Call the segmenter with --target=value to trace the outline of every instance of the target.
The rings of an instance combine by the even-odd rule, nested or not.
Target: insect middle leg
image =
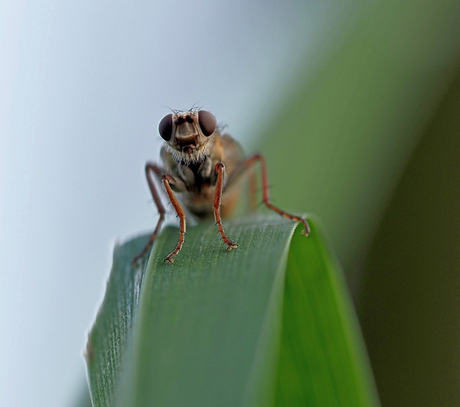
[[[156,226],[146,245],[143,249],[133,260],[132,264],[135,266],[139,260],[143,258],[152,246],[156,238],[160,231],[165,218],[166,211],[156,187],[154,182],[153,175],[154,173],[161,177],[162,169],[155,164],[151,163],[147,163],[145,167],[145,172],[148,184],[154,201],[157,207],[160,216]]]

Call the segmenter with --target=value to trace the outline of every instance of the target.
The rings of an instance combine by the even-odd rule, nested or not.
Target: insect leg
[[[257,186],[257,181],[256,176],[254,171],[251,167],[249,170],[248,178],[249,176],[249,209],[250,211],[254,211],[257,209],[258,205],[256,198]]]
[[[157,236],[161,229],[162,223],[164,222],[165,216],[166,211],[163,204],[161,200],[153,179],[153,173],[157,174],[160,177],[162,173],[162,169],[155,164],[151,163],[147,163],[145,167],[145,172],[148,184],[154,201],[157,207],[160,216],[156,226],[146,245],[143,249],[133,260],[132,264],[135,266],[139,260],[143,258],[152,246]]]
[[[225,166],[221,161],[215,165],[215,170],[217,174],[216,190],[214,200],[214,205],[213,205],[215,220],[222,238],[227,245],[227,250],[236,249],[238,245],[229,239],[223,227],[220,213],[221,201],[223,189],[223,178],[225,170]]]
[[[180,220],[180,224],[179,239],[177,244],[175,248],[172,252],[168,254],[164,260],[166,262],[172,263],[174,262],[173,258],[181,249],[184,242],[184,238],[186,231],[186,224],[185,213],[180,203],[173,192],[171,188],[170,184],[175,185],[175,180],[171,175],[167,174],[162,176],[162,181],[171,202]]]
[[[295,215],[292,215],[276,207],[270,203],[268,181],[268,176],[265,161],[262,155],[256,154],[243,161],[241,166],[247,168],[251,168],[256,162],[260,162],[261,168],[262,183],[263,195],[263,203],[270,209],[276,212],[282,216],[293,220],[302,222],[305,228],[302,232],[303,235],[309,236],[310,232],[310,228],[308,224],[307,220]]]

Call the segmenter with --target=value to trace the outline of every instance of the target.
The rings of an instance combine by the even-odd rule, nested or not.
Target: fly
[[[159,133],[165,142],[161,150],[162,167],[149,161],[144,168],[150,191],[159,213],[159,217],[156,227],[144,249],[133,260],[134,265],[146,255],[160,231],[165,218],[166,211],[155,184],[155,178],[161,183],[179,219],[180,224],[178,241],[175,248],[164,258],[165,262],[174,263],[174,258],[180,251],[184,242],[186,230],[186,217],[183,206],[198,218],[214,217],[220,234],[229,251],[239,246],[225,233],[221,218],[228,216],[234,208],[240,194],[239,188],[233,188],[242,175],[246,174],[256,163],[260,163],[262,186],[263,202],[268,208],[289,219],[302,222],[304,226],[303,234],[307,236],[311,233],[307,220],[288,213],[270,204],[267,171],[265,161],[262,155],[256,154],[246,158],[241,147],[229,134],[221,134],[215,116],[208,111],[193,109],[189,111],[174,111],[163,118],[159,124]],[[177,198],[176,194],[180,194],[181,200]]]

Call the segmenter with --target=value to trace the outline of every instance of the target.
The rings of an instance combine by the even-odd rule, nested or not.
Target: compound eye
[[[198,113],[198,121],[201,129],[204,135],[207,137],[211,136],[215,131],[217,125],[217,121],[214,115],[208,111],[200,110]]]
[[[159,126],[159,133],[162,138],[166,141],[170,141],[172,134],[172,114],[168,114],[160,121]]]

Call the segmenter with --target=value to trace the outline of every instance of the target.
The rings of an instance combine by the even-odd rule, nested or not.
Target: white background
[[[110,266],[113,243],[154,227],[156,216],[143,175],[144,161],[157,158],[161,140],[157,134],[157,123],[171,109],[188,109],[195,103],[212,112],[243,145],[249,145],[260,120],[282,100],[282,92],[298,61],[310,52],[313,60],[319,34],[327,17],[339,12],[333,5],[287,1],[198,1],[97,1],[18,0],[0,4],[0,326],[0,406],[70,406],[79,390],[84,377],[83,351],[87,334],[102,298]]]

